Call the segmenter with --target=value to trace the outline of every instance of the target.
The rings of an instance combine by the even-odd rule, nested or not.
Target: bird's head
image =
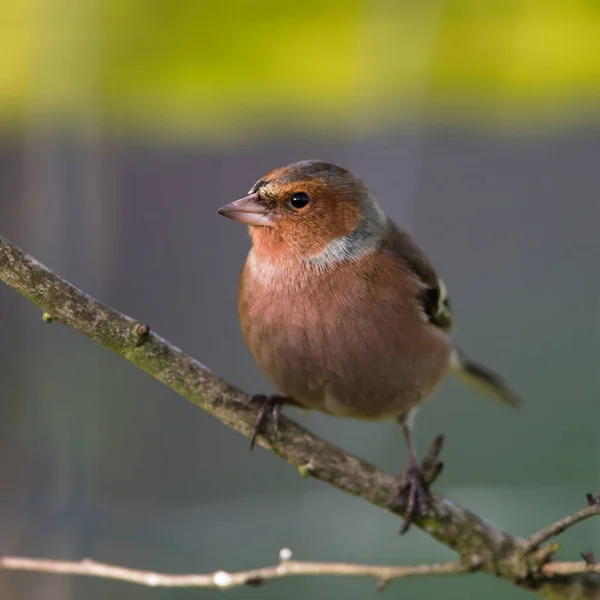
[[[349,171],[331,163],[319,160],[308,160],[290,164],[271,171],[259,179],[249,191],[248,195],[219,209],[219,214],[249,225],[255,251],[276,257],[294,258],[310,261],[325,257],[332,260],[347,258],[380,235],[384,217],[364,183]]]

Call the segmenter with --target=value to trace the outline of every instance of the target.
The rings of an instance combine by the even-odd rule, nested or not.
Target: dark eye
[[[290,204],[294,209],[298,210],[303,208],[307,206],[310,201],[310,197],[306,193],[302,192],[297,192],[292,195],[290,199]]]

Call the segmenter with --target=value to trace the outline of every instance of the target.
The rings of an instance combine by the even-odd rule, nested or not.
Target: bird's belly
[[[359,318],[349,327],[343,320],[299,318],[297,314],[281,318],[267,312],[247,323],[244,333],[248,345],[260,367],[282,394],[293,397],[302,406],[334,415],[369,420],[392,419],[411,410],[433,392],[448,370],[450,346],[444,333],[425,322],[412,332],[399,332],[395,338],[389,339],[389,330],[374,329],[373,322]],[[412,335],[415,340],[406,340]]]
[[[405,414],[416,407],[432,393],[442,380],[448,368],[444,352],[437,355],[419,356],[420,363],[416,362],[416,357],[401,356],[397,358],[394,366],[370,364],[371,369],[365,373],[365,362],[357,362],[354,368],[348,366],[348,373],[353,373],[342,378],[329,374],[331,378],[324,389],[320,410],[333,415],[368,420],[379,420],[392,419]]]

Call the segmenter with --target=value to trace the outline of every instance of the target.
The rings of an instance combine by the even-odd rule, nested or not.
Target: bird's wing
[[[430,322],[446,332],[450,332],[453,324],[451,305],[445,284],[436,273],[428,258],[409,234],[400,230],[390,220],[387,240],[388,250],[411,271],[418,277],[422,285],[422,291],[421,300],[423,313]],[[453,374],[466,383],[475,387],[480,391],[508,405],[515,407],[521,405],[521,400],[508,386],[502,377],[493,371],[469,358],[460,350],[455,345],[451,362],[451,369]]]
[[[422,305],[423,313],[430,322],[447,332],[452,329],[453,321],[451,305],[446,286],[436,272],[428,258],[413,238],[407,233],[401,230],[390,220],[388,224],[387,246],[389,251],[407,268],[418,277],[422,285],[420,301]]]

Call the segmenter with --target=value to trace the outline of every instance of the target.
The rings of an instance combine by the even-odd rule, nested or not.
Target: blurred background
[[[420,411],[416,437],[422,451],[437,433],[446,433],[445,470],[439,489],[505,530],[523,535],[584,505],[584,493],[599,488],[600,222],[600,4],[591,0],[378,0],[282,1],[3,0],[0,11],[0,232],[90,294],[143,321],[233,383],[252,393],[272,391],[244,347],[236,315],[236,281],[250,242],[243,227],[216,216],[216,208],[240,196],[267,170],[298,159],[323,158],[350,168],[369,183],[385,211],[419,239],[450,286],[462,346],[504,374],[527,401],[519,414],[491,404],[450,380]],[[399,539],[400,520],[316,481],[301,479],[295,470],[260,448],[251,454],[245,439],[112,354],[59,324],[45,325],[38,310],[4,286],[0,290],[0,552],[68,559],[88,557],[133,567],[178,572],[246,569],[276,562],[280,547],[291,547],[297,559],[406,564],[451,559],[452,553],[416,530]],[[0,572],[1,599],[179,599],[215,596],[215,590],[152,590],[107,581]],[[406,460],[401,434],[393,423],[366,424],[286,411],[328,439],[390,471],[399,473]],[[227,592],[228,598],[368,598],[376,594],[372,580],[297,578]],[[396,582],[385,594],[393,598],[526,598],[528,594],[486,576]],[[600,552],[599,525],[590,521],[562,537],[561,558],[577,560],[581,550]]]

